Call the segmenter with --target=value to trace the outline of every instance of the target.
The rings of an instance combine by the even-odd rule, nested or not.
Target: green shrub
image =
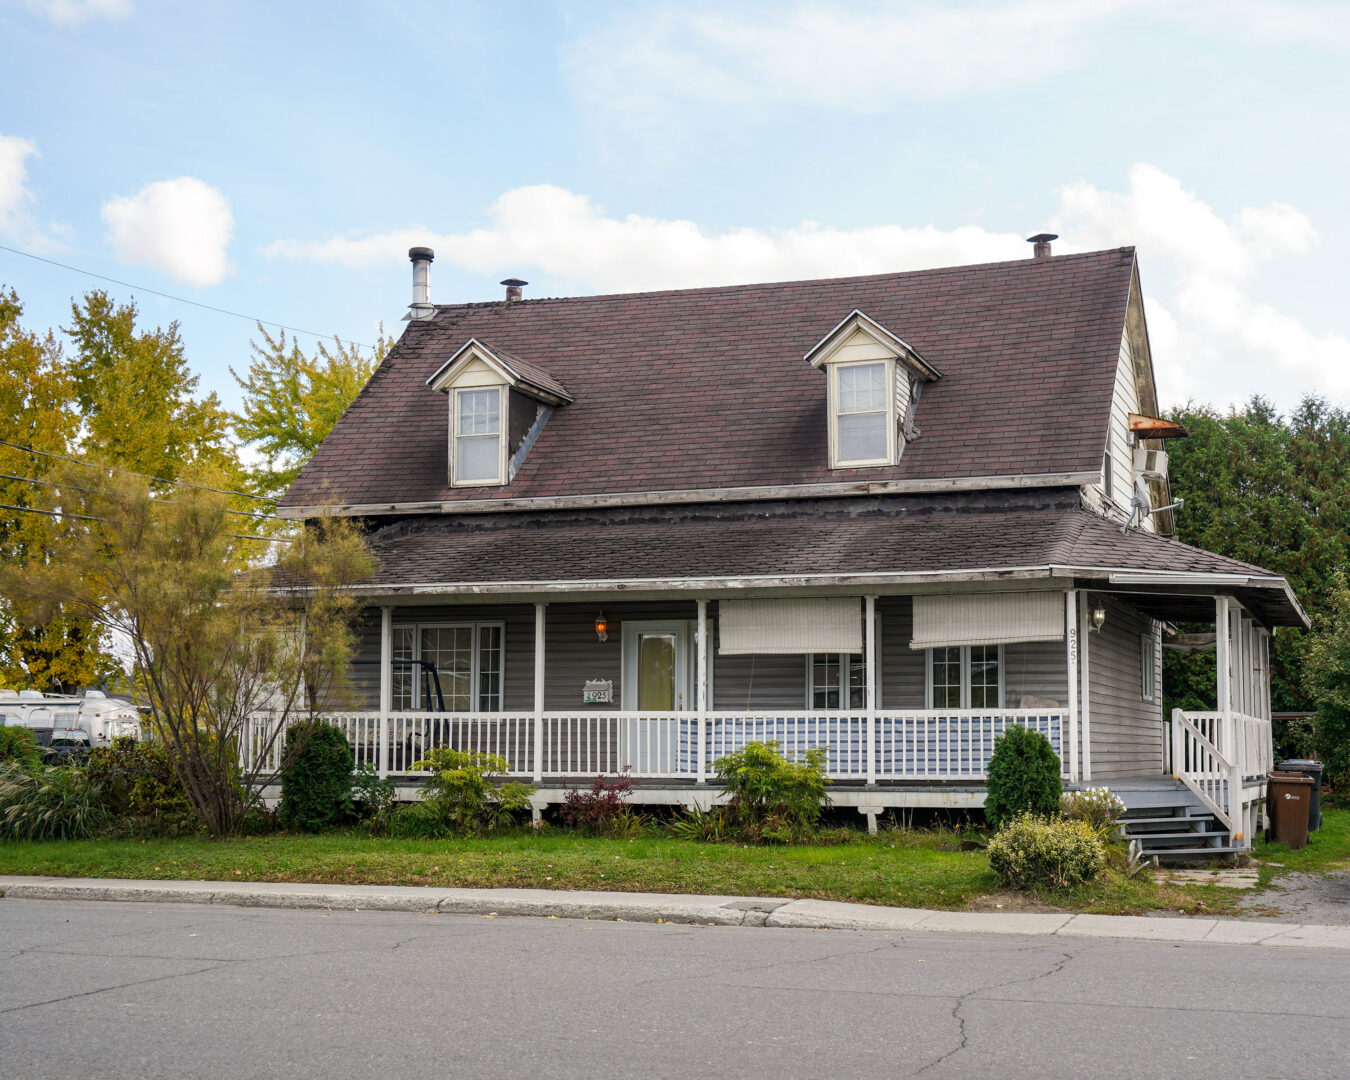
[[[744,747],[715,761],[714,768],[729,799],[719,812],[732,836],[750,842],[786,843],[807,838],[813,833],[824,807],[830,803],[825,789],[830,782],[826,774],[827,749],[820,747],[808,749],[801,760],[793,762],[780,753],[778,741],[747,743]]]
[[[368,762],[358,767],[352,774],[351,781],[354,810],[369,832],[375,835],[382,835],[388,833],[391,817],[398,803],[397,786],[391,777],[379,777],[376,765]]]
[[[1022,813],[1050,816],[1058,812],[1062,791],[1061,764],[1047,739],[1030,728],[1020,724],[1011,726],[996,740],[987,773],[985,811],[989,824],[996,828]]]
[[[33,733],[25,728],[14,726],[0,727],[0,763],[14,761],[19,762],[27,771],[34,771],[41,765],[42,757],[40,748]]]
[[[100,786],[90,781],[82,767],[76,766],[45,768],[31,774],[17,760],[0,764],[0,838],[14,840],[63,840],[87,837],[105,825],[110,816]]]
[[[1105,786],[1064,793],[1060,801],[1060,811],[1066,819],[1084,822],[1105,843],[1111,842],[1119,828],[1119,821],[1126,808],[1125,803]]]
[[[104,800],[113,817],[114,832],[127,835],[151,834],[160,835],[176,835],[197,831],[199,822],[173,765],[166,745],[159,741],[140,742],[128,737],[114,739],[110,746],[93,748],[85,768],[87,776],[102,789]]]
[[[414,763],[413,768],[431,770],[432,776],[422,791],[420,803],[398,809],[391,818],[390,831],[393,836],[411,838],[480,835],[509,824],[515,816],[530,809],[534,786],[517,782],[495,784],[491,776],[509,773],[510,765],[503,757],[474,751],[461,751],[448,748],[435,748],[424,759]]]
[[[1072,887],[1097,878],[1106,865],[1106,848],[1092,828],[1082,820],[1046,819],[1025,812],[1005,824],[989,842],[987,852],[991,867],[1003,882],[1017,888],[1046,887],[1059,888]]]
[[[285,756],[290,759],[292,739],[303,739],[303,745],[282,775],[282,796],[279,809],[281,820],[285,825],[313,832],[338,824],[352,813],[352,755],[345,733],[331,724],[319,723],[307,728],[297,728],[287,734]]]

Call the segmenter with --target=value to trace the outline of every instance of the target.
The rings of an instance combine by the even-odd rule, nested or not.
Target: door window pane
[[[676,635],[669,633],[643,633],[638,635],[637,670],[637,707],[643,710],[671,710],[675,709],[676,657]]]

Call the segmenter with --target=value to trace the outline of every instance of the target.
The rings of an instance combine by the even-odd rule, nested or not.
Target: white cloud
[[[1065,237],[1054,246],[1057,253],[1132,245],[1139,248],[1156,373],[1163,403],[1178,403],[1189,397],[1228,405],[1259,392],[1288,405],[1304,392],[1350,395],[1350,341],[1339,335],[1314,333],[1293,316],[1260,301],[1259,275],[1271,262],[1298,258],[1317,242],[1314,226],[1298,209],[1282,203],[1242,208],[1225,218],[1172,176],[1143,163],[1131,171],[1128,190],[1115,193],[1081,181],[1059,188],[1051,228]],[[578,291],[630,291],[875,273],[1023,258],[1030,254],[1022,234],[968,226],[953,229],[885,224],[845,229],[809,222],[778,230],[738,228],[715,233],[692,222],[632,215],[613,217],[582,195],[546,185],[509,190],[491,206],[488,226],[454,234],[412,227],[365,237],[336,237],[319,241],[278,240],[263,250],[270,256],[358,267],[405,265],[407,248],[427,243],[435,248],[439,265],[450,264],[492,280],[507,273],[541,272],[554,284]]]
[[[72,231],[68,225],[52,222],[45,229],[34,219],[33,208],[38,200],[29,186],[28,159],[40,156],[37,146],[29,140],[20,136],[0,135],[0,236],[29,251],[42,252],[60,251],[65,247],[60,239],[69,237]]]
[[[1318,240],[1312,223],[1297,208],[1281,203],[1243,208],[1225,218],[1171,176],[1148,164],[1133,167],[1127,193],[1104,191],[1082,181],[1059,189],[1059,211],[1051,225],[1072,240],[1074,251],[1134,243],[1140,249],[1145,286],[1152,291],[1155,273],[1167,286],[1162,295],[1148,298],[1148,314],[1157,376],[1164,399],[1175,401],[1191,395],[1228,404],[1259,392],[1287,404],[1291,393],[1317,392],[1343,396],[1350,393],[1350,339],[1335,333],[1319,334],[1259,299],[1259,277],[1263,264],[1307,252]]]
[[[27,186],[27,159],[38,154],[37,146],[27,139],[16,136],[0,135],[0,229],[9,232],[34,198]]]
[[[335,238],[318,242],[278,241],[263,250],[269,255],[359,266],[403,261],[410,245],[431,244],[439,260],[481,273],[518,272],[529,266],[596,291],[633,291],[879,272],[1023,257],[1028,249],[1020,236],[968,226],[952,230],[887,225],[844,230],[807,221],[791,229],[769,231],[741,228],[718,233],[705,230],[693,222],[639,216],[611,217],[585,197],[554,186],[544,185],[512,189],[493,203],[490,227],[457,234],[437,234],[427,229],[412,228],[361,238]]]
[[[765,106],[819,106],[865,113],[884,112],[901,102],[1003,90],[1035,82],[1088,62],[1087,37],[1128,0],[1020,0],[1014,3],[927,4],[902,8],[875,2],[867,3],[800,2],[786,7],[738,4],[650,5],[574,40],[562,55],[571,82],[601,131],[663,137],[693,107],[712,120]]]
[[[130,0],[25,0],[27,8],[61,26],[70,27],[79,25],[89,20],[99,18],[118,19],[127,17],[131,12],[132,6]]]
[[[234,223],[227,197],[213,186],[191,176],[150,183],[134,195],[114,198],[105,203],[100,214],[109,227],[109,237],[118,260],[126,264],[145,266],[165,272],[177,280],[200,286],[219,284],[226,277],[228,248],[232,238]]]

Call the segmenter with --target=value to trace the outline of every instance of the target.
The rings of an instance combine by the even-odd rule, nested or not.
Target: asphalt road
[[[714,927],[460,916],[3,899],[0,903],[0,1076],[14,1080],[53,1077],[146,1078],[567,1078],[905,1077],[946,1078],[1341,1078],[1350,1076],[1350,958],[1344,950],[1005,936]]]

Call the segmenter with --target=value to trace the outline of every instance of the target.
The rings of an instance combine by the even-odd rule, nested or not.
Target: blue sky
[[[406,248],[420,242],[436,248],[431,295],[440,302],[498,298],[502,276],[523,276],[532,296],[841,275],[1029,256],[1023,237],[1045,228],[1062,233],[1056,252],[1137,244],[1162,397],[1229,403],[1260,392],[1286,408],[1308,391],[1350,405],[1350,334],[1343,252],[1349,250],[1350,4],[1126,0],[1015,0],[1005,3],[464,3],[163,3],[152,0],[0,0],[0,243],[147,288],[357,341],[371,341],[380,322],[396,333],[410,293]],[[228,368],[247,364],[250,323],[138,292],[149,320],[179,319],[202,385],[238,402]],[[100,282],[0,250],[0,282],[17,288],[36,327],[67,323],[69,299]]]

